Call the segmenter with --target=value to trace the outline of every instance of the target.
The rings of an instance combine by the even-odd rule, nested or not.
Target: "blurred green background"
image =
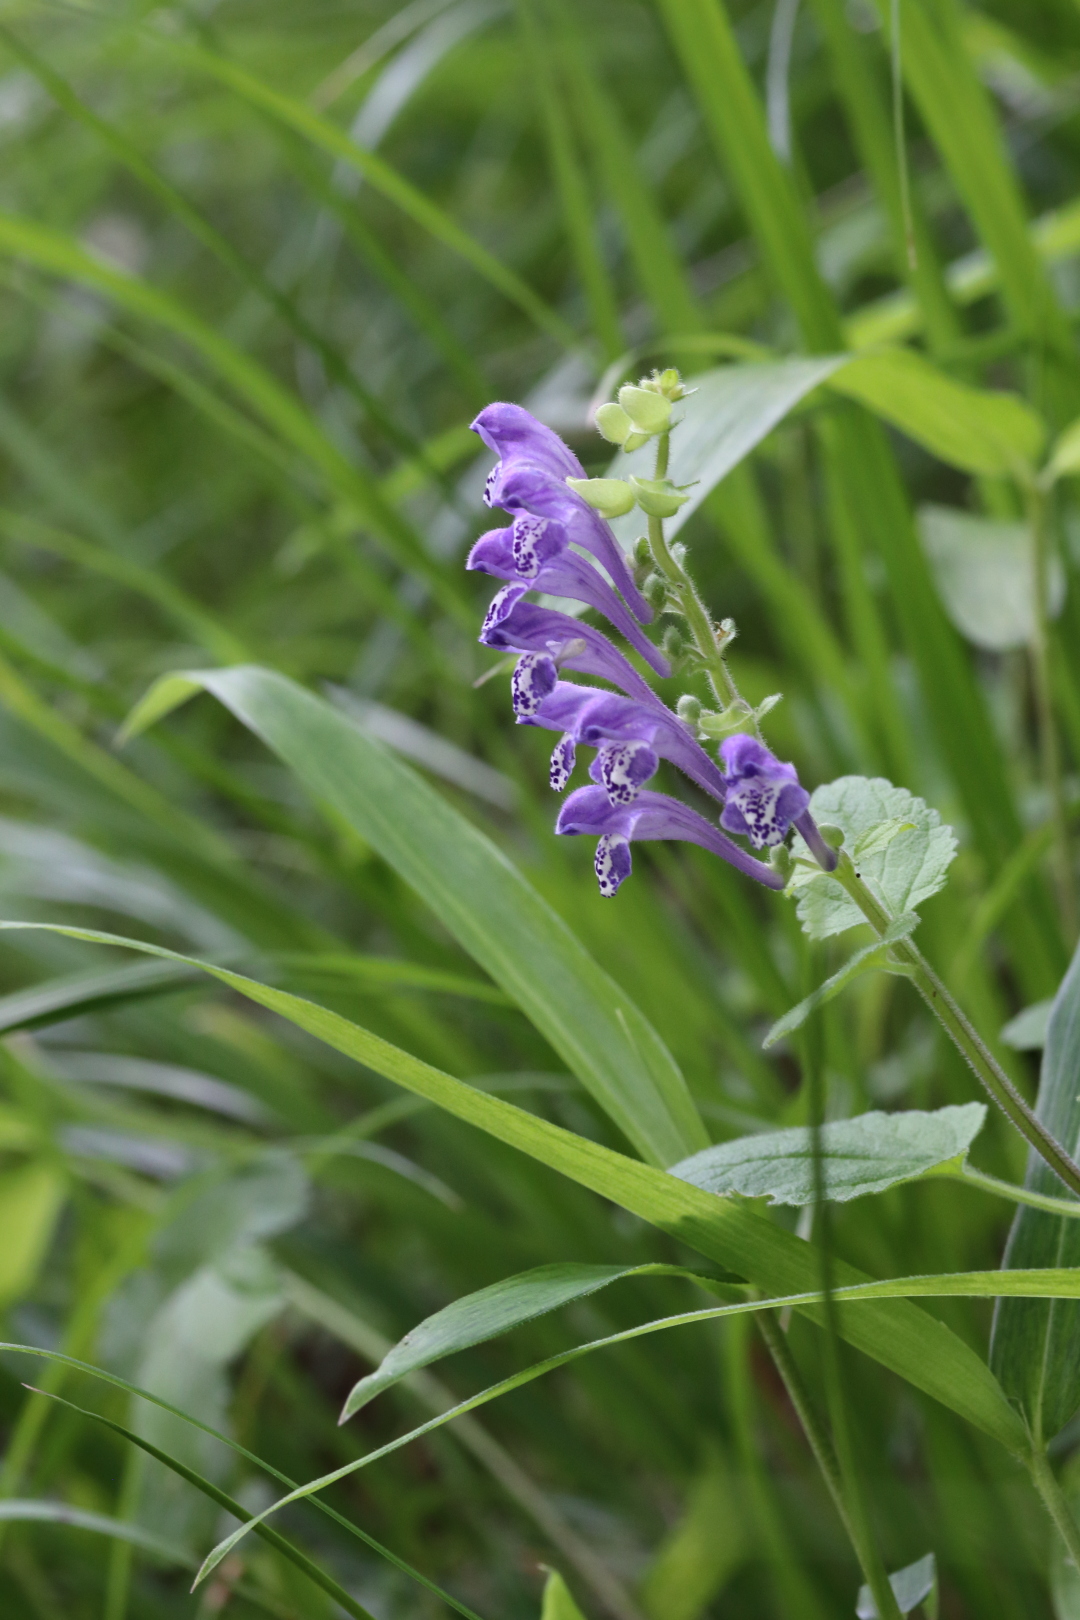
[[[911,342],[959,382],[1020,391],[1059,429],[1080,412],[1073,329],[1080,309],[1080,8],[1071,0],[903,0],[896,103],[888,0],[662,0],[223,1],[5,5],[0,21],[0,911],[100,927],[267,972],[429,1061],[595,1139],[626,1147],[553,1052],[395,874],[224,711],[203,697],[120,753],[112,746],[122,717],[162,671],[257,661],[307,684],[412,763],[514,859],[670,1043],[716,1139],[807,1118],[793,1058],[761,1053],[761,1034],[832,960],[808,948],[786,909],[692,847],[650,846],[615,904],[596,895],[589,850],[555,842],[543,743],[513,726],[504,677],[475,685],[496,660],[475,642],[485,582],[462,572],[489,466],[467,424],[490,398],[523,402],[601,472],[608,457],[587,416],[602,374],[874,344]],[[6,936],[0,950],[0,1296],[9,1340],[61,1349],[156,1391],[299,1479],[324,1470],[546,1353],[687,1304],[682,1284],[643,1280],[468,1353],[335,1428],[341,1398],[390,1341],[455,1296],[544,1261],[686,1259],[666,1238],[193,976],[43,933]],[[783,691],[769,740],[809,786],[851,770],[904,783],[954,823],[962,845],[949,892],[926,909],[927,949],[990,1039],[1017,1011],[1052,996],[1074,942],[1054,903],[1012,485],[954,471],[848,402],[813,395],[709,498],[683,535],[709,607],[740,627],[732,662],[750,700]],[[748,1328],[695,1327],[587,1360],[407,1449],[329,1495],[335,1506],[486,1618],[535,1620],[546,1565],[560,1568],[589,1620],[806,1619],[852,1613],[859,1575],[780,1384]],[[126,1423],[124,1393],[5,1353],[0,1360],[0,1611],[14,1620],[335,1614],[332,1602],[255,1541],[193,1597],[189,1566],[215,1538],[217,1510],[113,1434],[22,1389],[27,1377]],[[1051,1616],[1049,1532],[1024,1476],[987,1441],[864,1360],[849,1359],[845,1382],[876,1531],[890,1569],[935,1550],[949,1620]],[[972,1082],[901,984],[875,978],[825,1021],[829,1112],[968,1100]],[[843,1211],[834,1226],[843,1255],[880,1276],[998,1264],[1009,1209],[932,1183]],[[447,1614],[444,1603],[309,1509],[282,1524],[381,1620]],[[1069,803],[1080,749],[1080,516],[1067,483],[1052,513],[1063,591],[1049,655]],[[130,1419],[252,1508],[271,1500],[265,1475],[165,1417]],[[1023,1146],[993,1119],[977,1151],[982,1168],[1019,1178]],[[952,1301],[937,1312],[984,1352],[989,1309]],[[791,1342],[814,1378],[821,1346],[797,1320]],[[1034,1055],[996,1046],[1030,1096]]]

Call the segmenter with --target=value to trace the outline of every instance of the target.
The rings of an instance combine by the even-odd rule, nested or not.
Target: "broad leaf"
[[[1080,1313],[1074,1303],[1010,1302],[1000,1304],[995,1315],[990,1359],[1005,1389],[1024,1414],[1038,1440],[1048,1441],[1068,1422],[1080,1404]],[[1048,1026],[1036,1106],[1037,1116],[1068,1152],[1075,1155],[1080,1143],[1080,947],[1054,999]],[[1014,1219],[1003,1263],[1008,1270],[1041,1265],[1080,1266],[1080,1221],[1022,1206]],[[1030,1152],[1024,1186],[1057,1197],[1070,1196],[1042,1157]]]
[[[849,1120],[826,1122],[819,1131],[820,1166],[826,1198],[846,1202],[925,1175],[964,1156],[985,1121],[986,1107],[979,1102],[927,1112],[912,1110],[890,1114],[874,1111]],[[804,1206],[816,1201],[814,1132],[806,1126],[755,1134],[709,1148],[673,1167],[670,1173],[713,1194],[767,1198],[772,1205]]]
[[[100,944],[114,944],[156,957],[193,963],[229,988],[286,1019],[334,1049],[635,1214],[722,1266],[776,1295],[788,1297],[807,1288],[807,1313],[818,1320],[818,1266],[806,1244],[738,1200],[718,1199],[665,1172],[590,1141],[445,1074],[332,1011],[218,965],[180,956],[161,947],[66,925],[7,922],[0,930],[37,929]],[[944,1324],[897,1299],[841,1316],[841,1332],[849,1341],[1020,1453],[1026,1445],[1025,1431],[984,1362]],[[832,1271],[837,1289],[866,1282],[865,1275],[838,1259]],[[940,1278],[916,1286],[914,1293],[942,1291]],[[913,1291],[909,1280],[900,1295]]]
[[[919,530],[944,607],[955,626],[972,644],[991,651],[1003,651],[1028,644],[1036,631],[1036,598],[1032,540],[1029,528],[1025,524],[993,521],[947,507],[926,505],[919,510]],[[1054,558],[1050,578],[1050,612],[1056,616],[1065,601],[1065,575],[1059,560]]]
[[[1046,427],[1041,417],[1017,395],[975,389],[955,381],[909,349],[893,349],[857,358],[830,377],[831,388],[859,402],[921,444],[941,460],[971,474],[1013,475],[1036,464],[1046,439]]]
[[[593,960],[562,921],[498,848],[404,763],[331,706],[276,673],[249,666],[168,677],[150,690],[128,725],[138,731],[202,687],[214,694],[289,766],[316,802],[333,807],[422,897],[452,934],[522,1009],[638,1150],[657,1164],[666,1164],[705,1142],[704,1130],[678,1067],[652,1026]]]
[[[690,485],[687,502],[667,524],[667,532],[672,536],[685,524],[712,489],[781,422],[800,401],[845,362],[840,356],[723,366],[693,377],[693,392],[675,408],[678,431],[672,435],[669,475],[676,486]],[[656,448],[650,444],[628,455],[620,451],[608,471],[611,477],[651,477]],[[641,513],[633,512],[613,525],[623,541],[630,544],[641,530]]]
[[[920,920],[915,912],[905,912],[891,924],[881,938],[858,950],[841,968],[777,1021],[766,1035],[763,1046],[766,1050],[800,1027],[817,1008],[831,1000],[850,984],[867,972],[877,970],[896,971],[888,962],[888,947],[911,935]],[[911,823],[898,823],[898,830],[905,830]]]
[[[924,801],[882,779],[847,776],[818,788],[811,797],[811,810],[818,822],[840,826],[844,834],[844,847],[851,853],[861,875],[892,916],[898,918],[941,889],[957,847],[954,833]],[[824,938],[866,921],[862,914],[837,881],[819,870],[800,839],[795,839],[794,854],[803,858],[790,887],[799,895],[798,914],[804,929],[812,938]],[[883,843],[868,836],[884,823],[911,823]]]
[[[342,1423],[381,1392],[413,1372],[458,1351],[501,1335],[522,1324],[627,1277],[655,1274],[693,1276],[681,1268],[652,1265],[629,1267],[555,1263],[515,1276],[453,1302],[412,1329],[385,1357],[377,1369],[356,1383],[342,1409]]]
[[[999,1032],[1001,1041],[1015,1049],[1023,1051],[1040,1050],[1045,1047],[1048,1027],[1053,1001],[1049,999],[1028,1006],[1006,1023]]]
[[[889,1576],[889,1580],[901,1614],[908,1615],[935,1592],[937,1581],[936,1561],[933,1552]],[[856,1609],[857,1620],[878,1620],[878,1611],[869,1587],[864,1585],[859,1591]]]

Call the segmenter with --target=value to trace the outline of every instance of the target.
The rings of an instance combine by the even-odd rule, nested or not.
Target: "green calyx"
[[[647,515],[660,518],[668,518],[674,516],[690,497],[680,492],[668,479],[646,480],[631,476],[628,482],[638,505]]]

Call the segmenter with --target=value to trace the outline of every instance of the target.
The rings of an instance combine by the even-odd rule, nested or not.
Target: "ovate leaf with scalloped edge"
[[[827,1122],[819,1131],[819,1150],[826,1198],[844,1202],[926,1175],[943,1165],[963,1158],[984,1123],[987,1108],[979,1102],[927,1112],[913,1110],[891,1114],[875,1111],[844,1121]],[[708,1192],[767,1198],[773,1204],[803,1206],[816,1201],[813,1131],[806,1126],[745,1137],[711,1147],[673,1166],[670,1173]]]
[[[957,851],[954,831],[922,800],[882,778],[847,776],[819,787],[811,796],[810,807],[817,822],[839,826],[844,834],[844,846],[864,880],[894,918],[911,911],[945,885],[947,870]],[[813,938],[826,938],[866,921],[861,912],[834,878],[820,871],[800,838],[796,838],[792,851],[799,863],[788,890],[798,894],[798,916],[805,932]]]

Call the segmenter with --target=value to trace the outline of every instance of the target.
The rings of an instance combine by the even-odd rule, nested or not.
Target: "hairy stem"
[[[1043,1448],[1035,1447],[1027,1460],[1033,1481],[1056,1528],[1061,1536],[1073,1565],[1080,1573],[1080,1529]]]
[[[743,701],[729,670],[715,629],[693,582],[668,547],[661,518],[650,516],[648,520],[648,539],[654,562],[664,577],[674,603],[685,619],[695,647],[706,673],[714,699],[723,708]],[[655,475],[658,480],[666,477],[670,450],[670,432],[658,436]]]
[[[895,956],[911,969],[910,976],[915,987],[994,1102],[1070,1190],[1080,1196],[1080,1167],[1038,1118],[1005,1073],[936,973],[910,939],[892,946]],[[885,908],[869,890],[846,852],[841,853],[834,875],[880,936],[892,920]]]

